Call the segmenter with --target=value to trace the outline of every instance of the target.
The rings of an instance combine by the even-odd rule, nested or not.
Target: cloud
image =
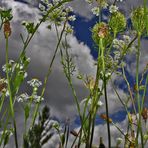
[[[140,55],[139,73],[142,73],[143,72],[145,68],[148,63],[148,59],[147,52],[148,54],[147,48],[148,44],[148,40],[143,38],[144,39],[141,39]],[[136,73],[136,52],[134,55],[130,55],[127,57],[127,61],[129,64],[127,66],[128,71],[131,75],[135,77]]]

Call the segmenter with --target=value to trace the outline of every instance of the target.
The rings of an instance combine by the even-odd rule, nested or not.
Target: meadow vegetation
[[[96,145],[93,144],[96,115],[106,122],[108,139],[108,143],[106,147],[111,148],[111,147],[138,148],[142,148],[146,147],[148,136],[148,130],[143,130],[143,126],[146,126],[148,115],[148,109],[145,102],[147,98],[146,94],[148,82],[148,62],[145,66],[142,73],[139,72],[141,53],[141,39],[146,37],[148,34],[148,15],[147,0],[143,0],[143,4],[131,10],[130,20],[131,22],[130,28],[127,24],[127,19],[124,13],[118,8],[117,3],[122,2],[116,0],[112,3],[106,0],[87,0],[89,6],[95,3],[95,7],[92,8],[92,13],[98,18],[98,22],[91,28],[92,38],[98,55],[94,67],[97,70],[95,76],[91,76],[76,70],[76,66],[72,57],[67,40],[67,36],[73,33],[73,29],[69,24],[70,21],[75,21],[75,17],[72,8],[67,5],[73,0],[54,0],[50,2],[47,0],[42,0],[39,5],[41,15],[38,23],[23,21],[22,24],[26,32],[26,37],[20,33],[20,37],[23,45],[20,53],[17,59],[14,61],[9,58],[9,40],[13,31],[11,28],[11,23],[13,20],[12,9],[0,8],[0,24],[1,36],[4,35],[5,53],[5,64],[1,69],[6,76],[0,78],[0,128],[1,132],[0,137],[0,147],[6,147],[11,136],[13,137],[16,148],[22,147],[25,148],[41,148],[49,141],[53,135],[53,129],[59,136],[59,148],[74,147],[79,148],[83,147],[87,148],[100,147],[104,147],[103,141],[100,134],[100,144]],[[41,102],[44,102],[44,96],[48,79],[52,71],[53,64],[58,53],[60,53],[61,62],[61,66],[74,97],[75,104],[80,121],[80,127],[78,131],[69,128],[69,121],[62,127],[58,121],[53,121],[50,115],[49,107],[45,106],[39,114]],[[26,54],[29,45],[40,26],[47,21],[48,23],[48,29],[55,27],[57,38],[57,42],[52,59],[50,59],[49,67],[47,73],[43,82],[35,78],[27,82],[32,91],[30,95],[25,92],[20,94],[20,88],[25,82],[27,75],[27,71],[30,59]],[[117,75],[123,79],[128,89],[126,93],[127,98],[125,102],[121,97],[116,87],[113,83],[112,86],[117,97],[127,113],[128,121],[128,125],[126,131],[122,131],[110,116],[108,105],[109,95],[107,89],[108,83],[112,83],[112,76]],[[17,103],[22,103],[24,114],[23,121],[24,119],[24,132],[22,133],[23,141],[20,147],[18,143],[18,129],[16,125],[15,107]],[[126,58],[130,53],[134,55],[136,60],[135,75],[135,84],[131,84],[127,75],[126,69],[128,64]],[[84,87],[88,90],[89,94],[85,99],[80,102],[73,83],[73,75],[77,77],[84,85]],[[116,146],[111,144],[111,132],[110,127],[111,125],[115,126],[121,134],[121,136],[117,141]],[[103,10],[107,10],[109,14],[107,21],[103,20]],[[104,107],[106,112],[102,114],[98,114],[100,107]],[[70,135],[74,136],[74,141],[71,141],[71,146],[68,145]],[[100,98],[105,99],[105,105],[101,102]],[[79,105],[83,102],[83,108]],[[39,95],[39,88],[41,91]]]

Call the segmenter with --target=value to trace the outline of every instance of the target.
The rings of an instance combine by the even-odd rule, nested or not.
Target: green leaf
[[[142,84],[140,87],[139,85],[139,90],[144,90],[145,88],[144,84],[143,86]]]
[[[11,11],[11,9],[7,9],[9,10],[2,10],[1,13],[1,18],[5,20],[6,21],[10,21],[13,17]]]
[[[62,134],[61,137],[62,147],[64,145],[65,141],[65,134]]]
[[[24,109],[25,113],[25,120],[26,122],[29,117],[30,109],[30,108],[28,104],[27,104]]]

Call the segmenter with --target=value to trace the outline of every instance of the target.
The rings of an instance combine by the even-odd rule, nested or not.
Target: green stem
[[[139,118],[138,122],[138,126],[136,139],[136,143],[138,146],[138,142],[139,130],[140,132],[141,140],[141,144],[142,148],[144,148],[143,137],[143,131],[141,125],[141,105],[139,91],[139,71],[140,57],[140,50],[141,42],[140,37],[141,39],[141,33],[138,33],[138,46],[137,51],[136,66],[136,96],[138,107]]]
[[[111,139],[110,128],[109,117],[108,104],[107,91],[106,82],[105,71],[105,67],[104,54],[104,50],[102,38],[100,40],[100,44],[101,54],[102,62],[103,76],[104,76],[103,81],[104,89],[105,101],[106,113],[107,119],[107,123],[108,137],[108,147],[111,148]]]
[[[148,19],[147,12],[148,14],[147,7],[147,0],[145,0],[143,1],[144,5],[144,17],[146,26],[147,36],[148,34]]]
[[[16,127],[16,123],[14,114],[13,101],[12,93],[11,88],[11,84],[9,75],[9,71],[8,66],[9,66],[8,55],[8,37],[6,37],[6,58],[5,56],[6,60],[6,73],[8,86],[9,98],[10,103],[9,101],[10,105],[11,115],[13,119],[14,131],[15,140],[15,144],[16,148],[18,148],[17,133]]]
[[[45,92],[48,79],[49,75],[50,75],[52,66],[54,62],[54,60],[56,56],[58,50],[62,39],[62,37],[64,33],[67,21],[65,21],[64,25],[59,38],[55,51],[49,66],[47,74],[44,80],[44,83],[40,98],[40,100],[43,96]],[[32,122],[32,126],[31,126],[32,128],[34,124],[37,116],[40,104],[40,102],[36,105],[35,109]]]
[[[145,85],[143,94],[142,99],[141,108],[141,112],[142,112],[144,105],[145,98],[147,89],[148,81],[148,76],[147,74]]]
[[[2,95],[0,99],[0,112],[1,112],[5,98],[5,94],[2,94]]]
[[[122,65],[122,69],[123,77],[127,85],[129,93],[132,103],[134,111],[135,114],[137,119],[138,119],[137,114],[136,108],[135,105],[133,96],[129,82],[127,79],[124,68]]]
[[[100,57],[99,59],[101,52],[101,48],[99,53],[98,51],[98,57],[97,68],[96,77],[95,84],[92,96],[94,96],[93,101],[92,99],[91,112],[93,113],[92,122],[92,128],[90,140],[90,148],[92,145],[94,132],[95,124],[96,115],[98,107],[97,108],[98,99],[99,101],[98,89],[99,83],[100,73],[99,75],[100,69],[100,59],[99,61]]]

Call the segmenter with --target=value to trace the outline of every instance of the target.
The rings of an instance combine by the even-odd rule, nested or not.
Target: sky
[[[74,57],[74,60],[76,64],[76,68],[82,73],[89,75],[94,75],[96,70],[94,65],[96,58],[96,52],[94,48],[91,37],[91,29],[96,22],[98,18],[95,18],[90,10],[92,8],[83,0],[74,0],[70,5],[72,6],[76,15],[77,20],[70,25],[74,25],[74,34],[68,36],[68,42],[71,47],[71,53]],[[68,85],[67,81],[63,73],[60,61],[60,54],[58,53],[53,66],[51,75],[50,75],[47,86],[44,98],[45,99],[41,107],[45,104],[49,106],[51,111],[51,115],[60,121],[63,121],[69,118],[73,126],[78,130],[79,128],[79,123],[76,111],[76,107],[74,101],[71,90]],[[43,81],[47,71],[49,63],[52,57],[55,45],[56,45],[57,41],[55,29],[49,30],[45,27],[49,24],[45,23],[40,27],[30,44],[27,50],[27,55],[31,58],[31,62],[29,66],[27,80],[36,77]],[[36,22],[40,18],[39,11],[37,8],[38,4],[38,0],[0,0],[0,6],[12,8],[13,15],[12,26],[12,35],[10,39],[9,50],[9,57],[14,60],[16,59],[22,47],[19,34],[21,33],[25,35],[24,29],[21,25],[22,20],[28,20]],[[109,101],[109,108],[110,116],[117,121],[121,122],[119,126],[123,129],[125,129],[127,124],[127,118],[122,106],[113,91],[112,84],[109,83],[108,87]],[[127,18],[129,18],[131,9],[141,4],[141,0],[123,0],[123,2],[118,4],[119,8],[125,13]],[[97,124],[95,128],[95,134],[94,143],[98,144],[98,135],[103,133],[103,138],[105,143],[107,143],[107,137],[106,124],[102,123],[98,116],[97,119]],[[76,92],[78,97],[81,101],[87,97],[88,92],[84,86],[84,84],[75,77],[73,77],[73,81]],[[146,39],[142,39],[141,51],[140,72],[141,72],[148,60],[147,51],[148,43]],[[123,80],[113,75],[112,81],[117,84],[119,93],[123,100],[126,99],[126,86],[122,86]],[[132,55],[129,55],[127,58],[128,63],[127,68],[130,79],[134,83],[133,77],[135,73],[135,62]],[[4,56],[5,52],[4,50],[5,46],[3,42],[4,38],[1,31],[0,46],[0,68],[5,62]],[[17,126],[21,127],[24,121],[22,119],[22,112],[21,105],[18,105],[18,108],[16,110]],[[115,143],[115,139],[121,136],[114,126],[111,126],[112,137],[112,143],[116,144]],[[48,143],[51,148],[55,146],[58,138],[57,135]],[[27,90],[27,92],[30,88],[26,84],[21,91]],[[103,106],[98,114],[98,115],[102,112],[106,112],[105,111]],[[100,101],[104,102],[103,97]],[[45,148],[49,146],[46,144]],[[1,71],[0,74],[4,74]],[[20,129],[20,131],[24,129]],[[21,131],[19,134],[21,135]]]

